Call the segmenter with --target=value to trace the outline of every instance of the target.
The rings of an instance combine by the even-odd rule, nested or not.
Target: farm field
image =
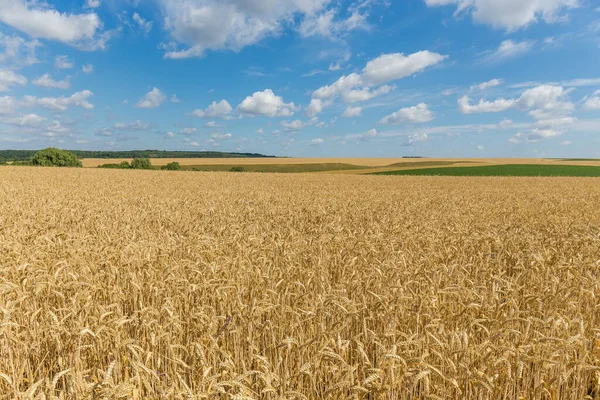
[[[498,178],[269,174],[4,167],[0,168],[0,399],[569,399],[600,398],[600,208],[600,181],[595,178]]]
[[[555,176],[568,177],[600,177],[600,167],[596,166],[570,165],[550,165],[511,164],[507,165],[501,165],[464,167],[457,167],[451,166],[444,168],[438,168],[416,169],[381,172],[375,172],[379,175],[395,175],[432,176],[538,176],[551,177]]]
[[[571,165],[600,166],[600,160],[528,159],[434,159],[378,158],[213,158],[157,158],[151,160],[152,165],[159,167],[172,162],[178,162],[184,170],[217,171],[229,171],[232,167],[240,166],[250,172],[276,172],[280,173],[313,172],[351,174],[369,174],[379,172],[386,172],[409,169],[424,168],[471,166],[506,165],[519,164],[542,165]],[[131,162],[131,159],[82,159],[83,166],[87,168],[94,168],[104,164],[117,164],[123,161]]]

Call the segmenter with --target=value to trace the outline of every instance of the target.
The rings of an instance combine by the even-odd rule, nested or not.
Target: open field
[[[542,165],[517,164],[513,165],[503,165],[464,167],[454,167],[436,168],[401,170],[382,172],[377,172],[378,175],[402,175],[425,176],[522,176],[569,177],[600,177],[600,167],[596,166],[566,165]]]
[[[431,168],[442,167],[526,164],[537,165],[575,165],[600,166],[600,160],[572,160],[550,159],[428,159],[384,158],[231,158],[182,158],[178,159],[159,158],[150,160],[154,166],[159,167],[175,161],[180,163],[184,170],[221,171],[227,171],[235,166],[242,166],[246,171],[255,172],[277,172],[281,173],[312,172],[351,174],[367,174],[419,168]],[[117,164],[123,161],[131,162],[131,159],[82,159],[83,166],[88,168],[97,167],[104,164]]]
[[[593,178],[493,178],[253,174],[119,170],[1,167],[0,180],[0,399],[567,399],[600,398],[600,180]]]

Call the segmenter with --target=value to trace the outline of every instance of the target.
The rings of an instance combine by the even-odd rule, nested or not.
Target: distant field
[[[559,177],[600,177],[600,167],[592,166],[568,165],[543,165],[521,164],[515,164],[513,165],[493,165],[489,166],[455,167],[418,169],[379,172],[373,173],[379,175],[396,175],[447,176],[512,176],[531,177],[536,176]]]
[[[316,164],[275,164],[241,165],[237,164],[221,165],[183,165],[181,169],[185,170],[204,171],[209,172],[228,171],[234,167],[242,167],[247,172],[283,173],[306,173],[315,172],[361,170],[369,167],[366,166],[355,165],[339,163],[320,163]]]

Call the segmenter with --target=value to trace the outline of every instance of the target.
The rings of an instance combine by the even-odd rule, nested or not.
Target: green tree
[[[146,158],[134,158],[131,164],[131,168],[134,169],[141,169],[148,170],[153,169],[150,159]]]
[[[171,162],[161,167],[161,170],[177,171],[181,170],[181,167],[179,163],[177,162]]]
[[[32,165],[36,166],[57,167],[82,167],[81,161],[72,153],[68,151],[55,148],[47,148],[39,151],[34,155],[31,161]]]

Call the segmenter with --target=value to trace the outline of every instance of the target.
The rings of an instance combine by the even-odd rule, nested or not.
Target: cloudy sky
[[[600,157],[600,1],[583,0],[0,0],[0,148],[35,149],[50,146],[73,149],[148,149],[240,151],[306,157],[391,157],[416,155],[435,157]]]

